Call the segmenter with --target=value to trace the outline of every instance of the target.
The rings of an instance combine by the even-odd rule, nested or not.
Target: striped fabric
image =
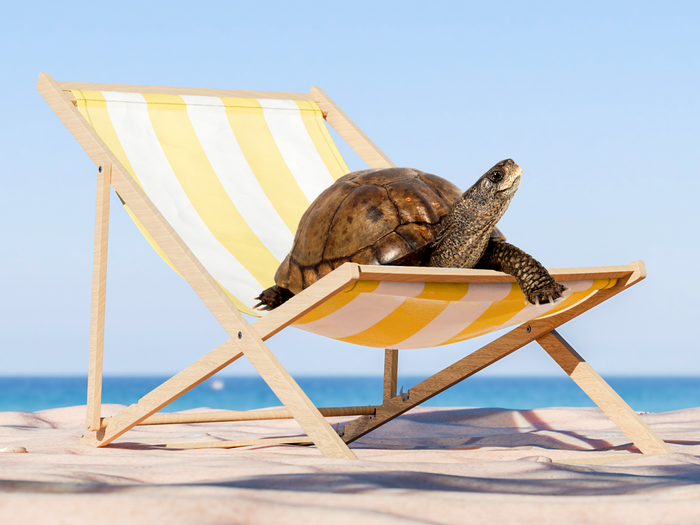
[[[328,132],[321,111],[314,102],[302,101],[84,91],[74,90],[78,109],[241,312],[259,316],[251,307],[260,291],[272,285],[275,271],[289,251],[300,217],[317,195],[349,170]],[[128,211],[144,235],[164,259],[173,266],[159,247],[127,207]]]
[[[563,299],[552,305],[548,303],[538,306],[526,304],[522,291],[513,283],[470,284],[437,283],[359,281],[302,317],[295,324],[298,328],[332,338],[369,347],[403,349],[428,348],[462,341],[495,331],[519,325],[535,318],[543,318],[573,307],[602,289],[612,287],[617,279],[597,279],[595,280],[567,281]]]
[[[241,312],[261,316],[250,308],[259,292],[273,284],[273,274],[290,249],[300,217],[318,194],[349,170],[328,133],[321,111],[314,102],[302,101],[84,91],[74,93],[78,109]],[[339,340],[379,348],[426,348],[452,343],[513,326],[569,308],[602,289],[614,285],[614,279],[566,282],[565,298],[556,305],[526,306],[522,292],[513,284],[462,284],[359,281],[308,313],[294,324],[299,328]],[[137,226],[169,265],[173,265],[126,205]]]

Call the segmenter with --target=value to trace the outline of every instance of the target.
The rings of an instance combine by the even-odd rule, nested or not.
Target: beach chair
[[[326,127],[329,123],[372,169],[395,166],[320,88],[313,87],[308,94],[59,82],[42,72],[37,89],[97,166],[97,194],[86,435],[81,442],[101,448],[137,425],[295,418],[307,436],[261,440],[168,444],[175,447],[232,447],[263,443],[314,443],[325,457],[356,458],[346,445],[533,341],[537,341],[645,455],[670,452],[669,448],[555,330],[561,325],[642,280],[646,273],[641,260],[622,266],[550,270],[553,276],[569,288],[557,304],[528,305],[512,277],[492,270],[369,266],[347,262],[278,308],[250,324],[241,314],[262,315],[250,308],[259,292],[273,284],[274,271],[289,251],[300,216],[319,193],[349,171]],[[114,188],[130,216],[154,248],[191,286],[231,338],[113,417],[100,417],[108,222],[110,185]],[[289,326],[355,344],[385,349],[383,404],[377,406],[316,408],[264,342]],[[208,414],[157,414],[162,408],[244,355],[284,405],[285,410],[227,411]],[[395,392],[399,349],[430,348],[457,342],[507,328],[508,332],[406,391]],[[332,428],[325,416],[359,416],[342,428]]]

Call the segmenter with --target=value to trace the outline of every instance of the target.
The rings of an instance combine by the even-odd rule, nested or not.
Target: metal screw
[[[238,338],[241,339],[242,337],[242,332],[238,332]]]
[[[101,173],[102,173],[102,166],[99,166],[98,168],[98,172]]]
[[[531,332],[531,327],[529,324],[526,329],[528,334],[529,333]]]

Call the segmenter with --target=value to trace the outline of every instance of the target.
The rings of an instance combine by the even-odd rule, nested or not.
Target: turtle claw
[[[267,306],[262,302],[260,302],[255,305],[251,308],[254,310],[262,311],[267,310]],[[260,297],[255,297],[254,300],[260,301]],[[259,308],[262,306],[263,306],[263,308]]]
[[[537,290],[532,291],[526,294],[526,304],[531,304],[537,307],[543,306],[546,304],[553,306],[557,304],[559,299],[563,299],[563,293],[568,289],[558,283],[554,282],[554,283],[543,287]]]
[[[259,301],[261,301],[252,307],[253,310],[262,311],[268,310],[266,303],[262,301],[260,296],[254,298],[254,300]]]

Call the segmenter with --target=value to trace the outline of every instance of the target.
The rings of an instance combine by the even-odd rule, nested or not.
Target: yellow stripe
[[[362,293],[369,293],[378,287],[380,281],[358,281],[330,299],[315,308],[296,321],[294,324],[304,324],[316,321],[334,313],[354,300]]]
[[[90,91],[72,90],[73,95],[75,96],[78,104],[78,109],[116,157],[136,182],[142,187],[119,140],[108,113],[106,100],[100,91]]]
[[[383,347],[391,347],[412,336],[422,330],[431,322],[449,305],[450,301],[462,299],[468,290],[468,284],[425,283],[423,291],[414,298],[406,298],[398,308],[370,328],[354,335],[338,339],[343,341],[366,346]]]
[[[441,344],[442,345],[449,344],[471,338],[497,330],[525,308],[524,296],[517,284],[513,283],[510,293],[503,299],[492,303],[483,314],[467,327],[459,333]]]
[[[90,91],[72,90],[78,104],[78,109],[135,181],[143,189],[119,140],[108,113],[106,100],[100,91]],[[180,275],[178,270],[142,224],[136,217],[128,205],[124,204],[124,207],[140,231],[149,243],[168,265]]]
[[[291,232],[295,233],[301,217],[310,204],[288,167],[277,146],[263,115],[263,110],[257,100],[229,97],[220,97],[226,108],[228,119],[235,137],[249,165],[269,200]]]
[[[342,157],[329,132],[325,124],[321,110],[315,102],[311,101],[294,101],[301,111],[300,113],[306,129],[315,147],[332,177],[335,180],[350,172],[349,168]]]
[[[201,146],[187,114],[187,108],[181,97],[174,95],[162,95],[144,94],[148,107],[149,117],[159,142],[177,178],[191,203],[208,228],[216,238],[253,276],[263,287],[272,286],[274,273],[279,265],[277,260],[257,237],[234,206],[218,178]]]
[[[616,284],[617,279],[598,279],[594,280],[590,288],[586,290],[578,292],[574,292],[561,303],[554,308],[538,317],[548,317],[566,309],[582,301],[589,296],[595,291],[610,288]],[[566,286],[566,282],[562,284]]]
[[[424,290],[416,299],[445,301],[459,301],[466,295],[469,289],[469,283],[446,283],[426,283]]]

